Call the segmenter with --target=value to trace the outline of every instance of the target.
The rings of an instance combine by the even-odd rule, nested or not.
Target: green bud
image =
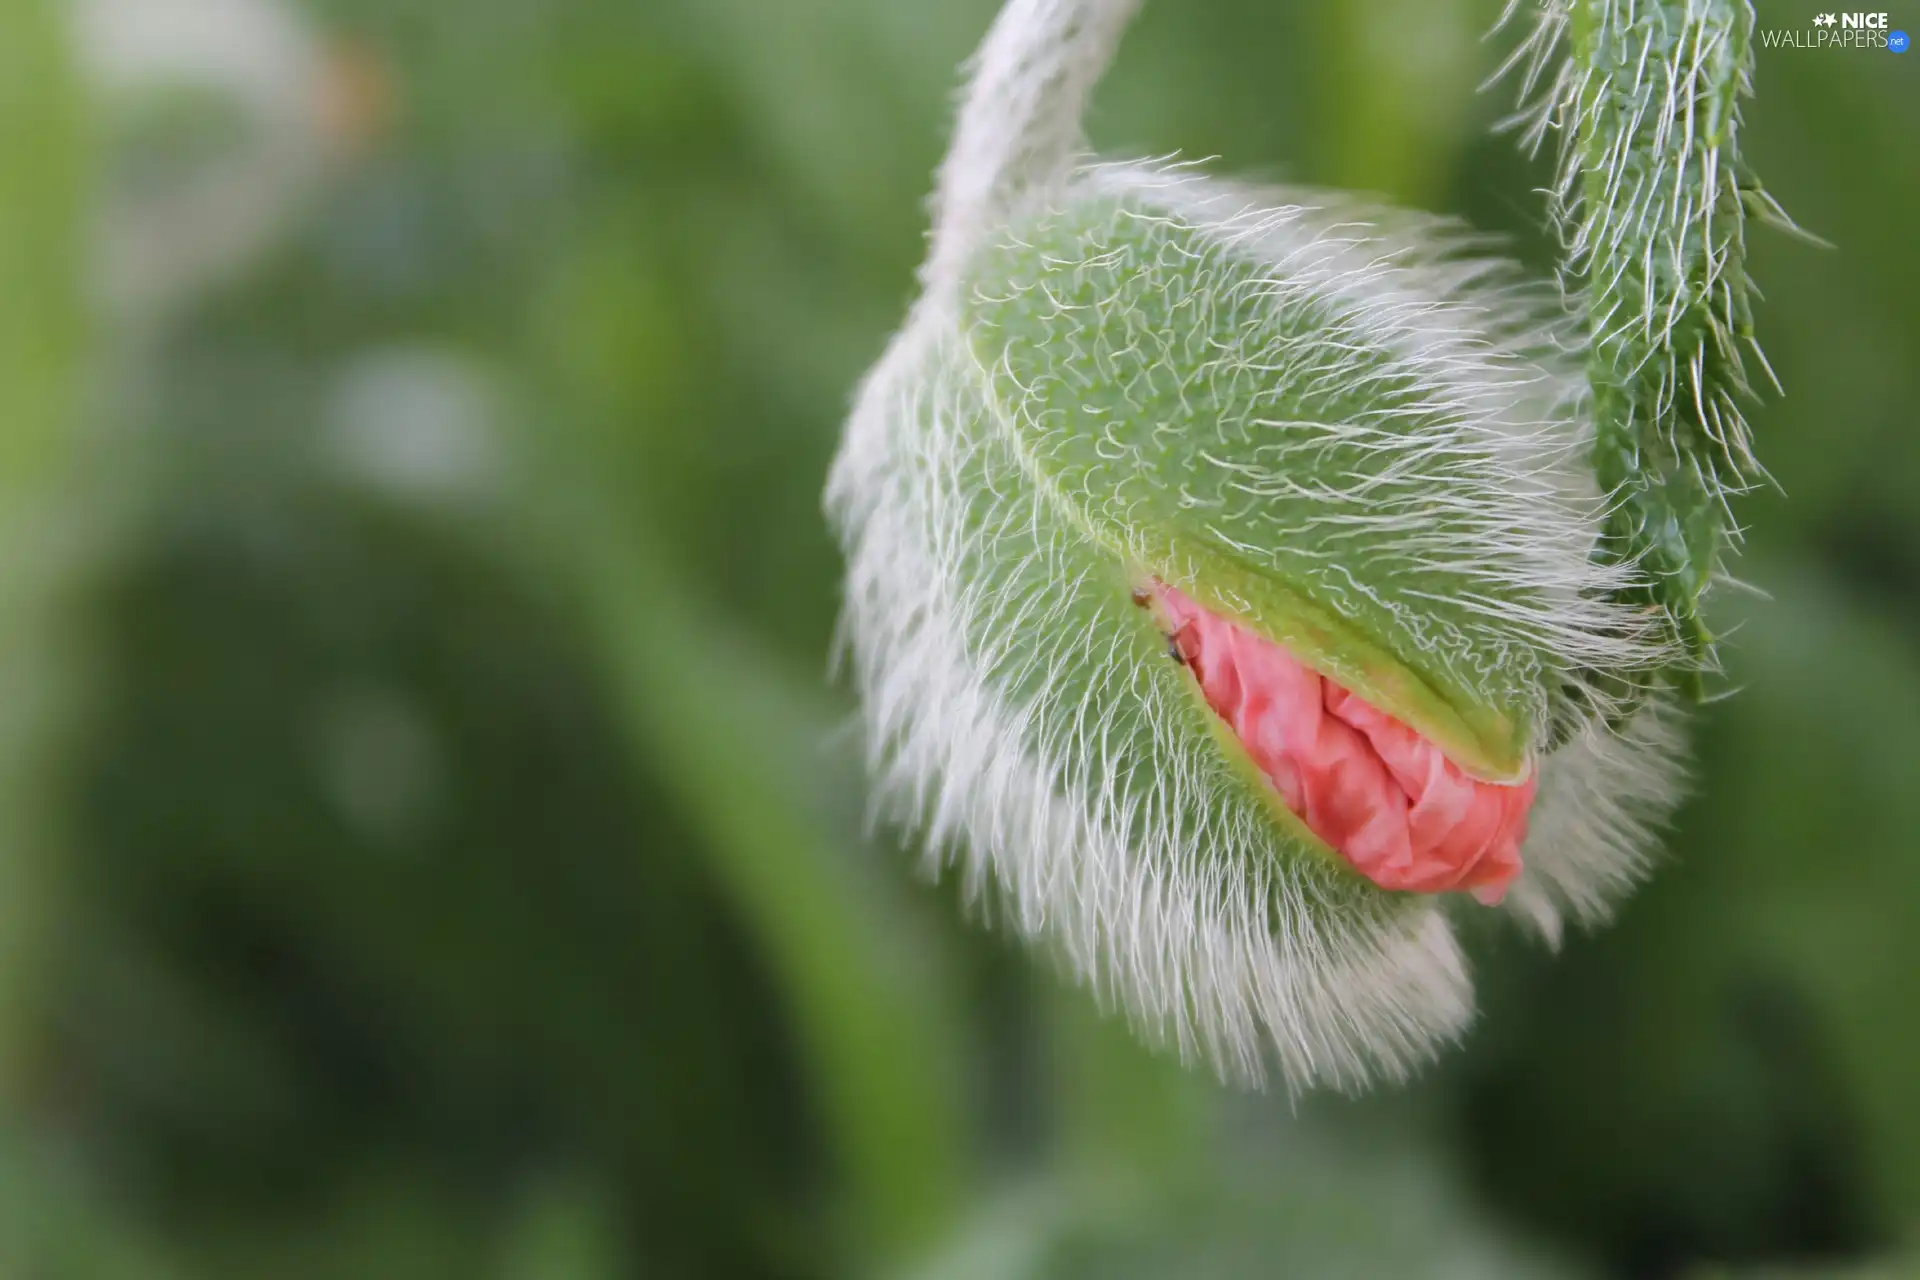
[[[988,40],[944,180],[925,295],[861,391],[830,484],[829,505],[849,552],[846,624],[882,799],[979,893],[992,888],[1018,930],[1044,941],[1144,1032],[1245,1081],[1262,1078],[1271,1053],[1293,1087],[1404,1075],[1466,1024],[1472,987],[1442,897],[1385,890],[1360,874],[1290,809],[1169,649],[1160,621],[1134,598],[1145,582],[1172,586],[1415,730],[1471,777],[1539,784],[1523,874],[1507,903],[1551,939],[1566,915],[1595,919],[1642,868],[1649,829],[1672,801],[1674,730],[1657,700],[1615,733],[1604,724],[1613,690],[1661,659],[1663,632],[1620,598],[1638,582],[1633,566],[1595,556],[1605,510],[1584,463],[1592,441],[1580,378],[1557,354],[1563,322],[1554,304],[1448,224],[1317,193],[1258,190],[1159,163],[1076,166],[1060,139],[1105,56],[1129,5],[1014,0]]]

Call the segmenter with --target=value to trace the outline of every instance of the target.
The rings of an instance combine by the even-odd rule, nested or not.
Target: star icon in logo
[[[1837,21],[1836,15],[1832,13],[1824,13],[1816,16],[1813,21],[1814,26],[1829,27],[1834,26]]]

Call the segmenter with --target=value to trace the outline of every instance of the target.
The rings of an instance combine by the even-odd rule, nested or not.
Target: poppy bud
[[[1594,556],[1604,507],[1584,464],[1590,436],[1580,378],[1557,356],[1557,307],[1447,224],[1319,193],[1259,190],[1158,163],[1083,165],[1033,140],[1063,137],[1059,121],[1005,117],[1009,101],[1076,113],[1091,73],[1080,41],[1111,48],[1106,5],[1014,0],[984,49],[954,154],[980,149],[983,110],[1005,127],[1007,179],[956,181],[949,161],[923,297],[858,396],[828,493],[849,557],[846,624],[882,797],[979,891],[992,882],[1015,928],[1047,943],[1144,1031],[1245,1081],[1263,1077],[1269,1044],[1293,1087],[1403,1075],[1464,1026],[1472,998],[1444,892],[1473,889],[1557,937],[1563,915],[1596,917],[1639,870],[1649,828],[1671,802],[1675,733],[1657,698],[1610,731],[1610,694],[1662,660],[1663,631],[1617,600],[1636,568]],[[1023,99],[1005,78],[1047,86]]]

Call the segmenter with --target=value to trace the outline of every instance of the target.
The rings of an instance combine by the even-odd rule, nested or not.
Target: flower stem
[[[1722,557],[1739,538],[1729,499],[1765,478],[1752,450],[1742,407],[1753,398],[1746,363],[1749,357],[1771,376],[1754,341],[1744,228],[1750,213],[1791,226],[1748,174],[1739,153],[1740,102],[1751,93],[1754,14],[1747,0],[1575,0],[1563,13],[1572,53],[1543,124],[1559,126],[1567,142],[1553,209],[1564,239],[1566,275],[1585,303],[1595,430],[1591,463],[1610,504],[1600,554],[1615,562],[1637,561],[1646,577],[1637,602],[1664,612],[1683,656],[1667,674],[1698,698],[1714,662],[1712,634],[1701,614],[1702,596],[1722,571]]]

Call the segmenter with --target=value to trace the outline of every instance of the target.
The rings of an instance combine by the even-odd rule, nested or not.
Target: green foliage
[[[70,510],[84,336],[81,302],[85,159],[82,104],[65,45],[62,6],[37,0],[11,0],[0,11],[0,241],[0,547],[0,801],[0,1101],[14,1090],[27,1048],[17,1038],[38,1005],[36,950],[49,927],[59,873],[61,756],[73,694],[71,601],[78,575],[77,512]]]
[[[1769,354],[1794,394],[1751,410],[1781,493],[1753,493],[1747,575],[1778,603],[1721,597],[1711,620],[1738,697],[1705,709],[1696,791],[1659,875],[1615,930],[1523,970],[1489,939],[1476,964],[1492,1000],[1455,1060],[1396,1099],[1290,1108],[1173,1073],[926,888],[884,831],[868,842],[828,670],[838,562],[817,498],[851,383],[877,353],[910,284],[955,67],[991,18],[992,0],[918,7],[882,0],[327,1],[304,7],[330,49],[388,86],[384,109],[266,254],[147,334],[90,334],[79,313],[87,136],[50,2],[0,2],[0,389],[6,545],[0,891],[6,1127],[0,1134],[0,1273],[75,1278],[859,1277],[895,1245],[940,1275],[1020,1275],[968,1246],[1011,1238],[1044,1268],[1189,1276],[1368,1275],[1882,1275],[1866,1263],[1916,1231],[1909,905],[1920,896],[1911,697],[1920,645],[1920,461],[1905,354],[1920,349],[1920,171],[1908,163],[1913,57],[1762,48],[1742,144],[1785,202],[1841,245],[1823,257],[1754,240]],[[1361,4],[1151,3],[1094,120],[1103,146],[1222,155],[1228,166],[1419,196],[1514,237],[1538,273],[1553,267],[1532,191],[1551,180],[1482,130],[1491,101],[1418,102],[1381,70],[1341,75],[1348,41],[1418,44]],[[94,613],[78,615],[98,572],[23,532],[100,508],[122,537]],[[34,708],[77,669],[94,719],[66,761]],[[1495,56],[1460,13],[1446,42],[1460,94]],[[75,495],[75,449],[104,438],[115,470]],[[1416,155],[1390,147],[1406,112],[1433,117]]]
[[[636,755],[661,762],[660,774],[714,852],[710,867],[769,960],[804,1056],[806,1075],[850,1191],[840,1228],[861,1250],[892,1258],[923,1247],[949,1224],[964,1169],[962,1121],[950,1099],[956,1087],[948,996],[922,947],[891,922],[906,904],[864,864],[851,816],[819,800],[849,789],[854,761],[846,753],[828,754],[831,719],[799,681],[775,674],[770,654],[726,634],[650,547],[651,530],[613,517],[580,518],[597,500],[613,511],[612,495],[601,498],[591,468],[570,473],[565,508],[546,521],[557,571],[578,575],[579,605]],[[569,464],[595,456],[592,444],[559,450]]]

